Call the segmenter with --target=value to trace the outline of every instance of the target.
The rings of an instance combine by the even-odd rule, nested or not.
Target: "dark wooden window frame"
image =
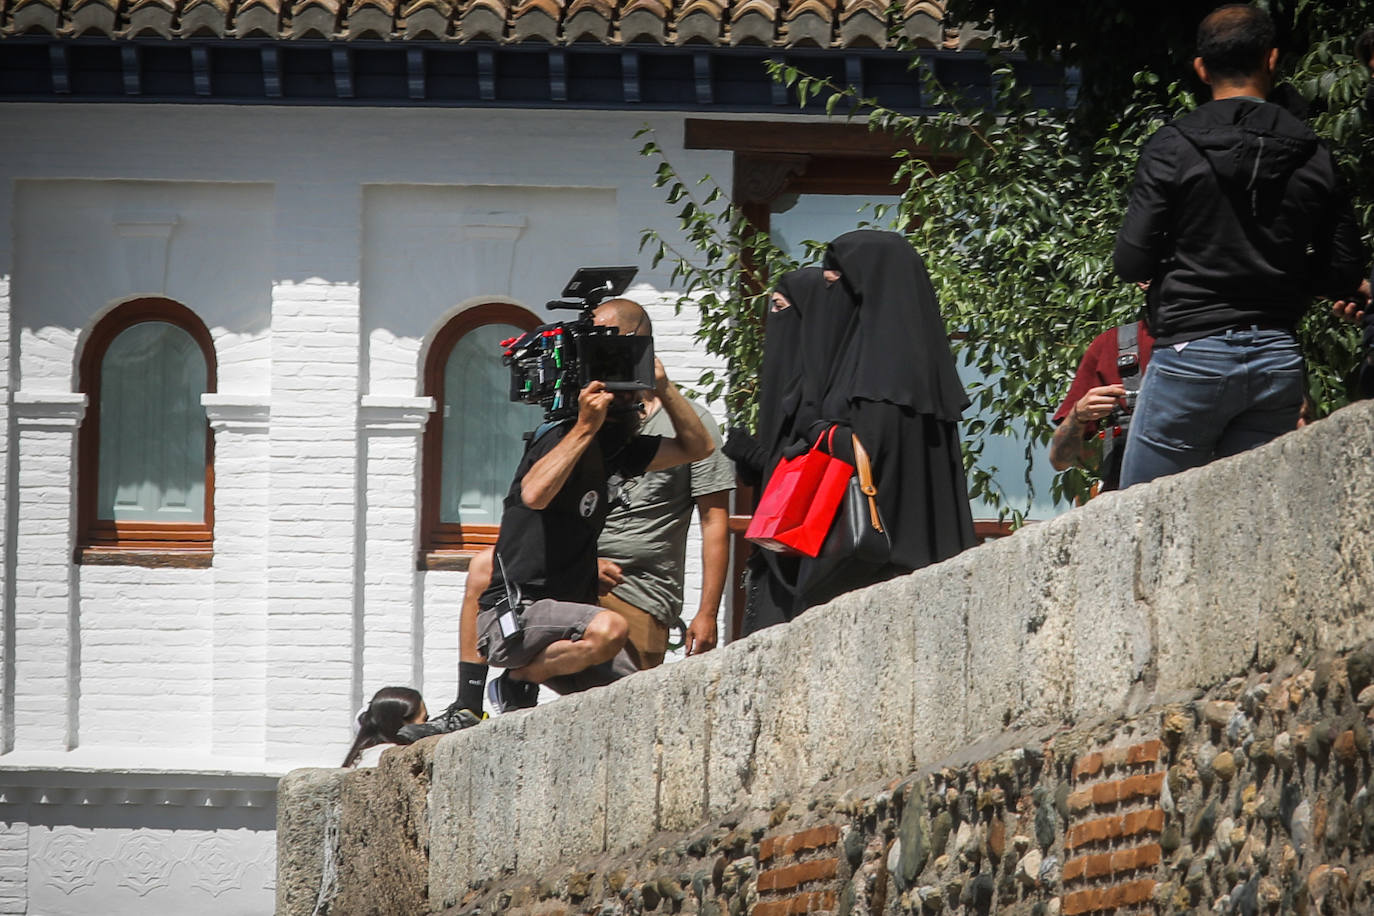
[[[213,548],[214,468],[214,438],[207,419],[205,429],[204,522],[194,523],[101,520],[98,516],[101,368],[109,346],[120,333],[135,325],[153,321],[169,323],[188,333],[199,347],[206,364],[206,394],[217,391],[217,365],[213,340],[203,321],[189,307],[165,298],[141,298],[119,305],[97,323],[83,349],[78,369],[78,388],[88,396],[88,406],[78,437],[78,562],[93,564],[115,564],[168,566],[208,566]]]
[[[426,425],[422,440],[421,547],[421,568],[466,568],[467,559],[484,547],[494,545],[499,529],[497,525],[442,522],[440,516],[444,398],[444,370],[452,350],[465,335],[479,328],[495,324],[505,324],[529,331],[543,322],[536,314],[520,306],[507,303],[486,303],[463,310],[449,321],[437,332],[427,355],[423,377],[425,394],[434,399],[435,408]]]

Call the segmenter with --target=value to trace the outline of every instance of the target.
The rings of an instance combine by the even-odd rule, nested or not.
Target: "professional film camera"
[[[504,363],[511,368],[510,400],[543,406],[546,420],[558,420],[577,416],[579,391],[590,381],[601,380],[612,391],[651,390],[654,386],[654,355],[650,336],[622,336],[618,328],[593,325],[592,310],[604,300],[622,295],[638,270],[634,267],[583,267],[576,271],[559,298],[546,303],[549,309],[578,309],[582,314],[575,320],[546,324],[502,342]]]

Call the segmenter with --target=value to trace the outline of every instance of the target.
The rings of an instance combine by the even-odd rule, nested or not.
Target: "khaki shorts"
[[[541,598],[525,606],[521,616],[522,629],[518,636],[508,639],[501,634],[495,609],[478,610],[478,648],[491,666],[506,668],[521,668],[529,664],[547,647],[561,640],[580,641],[591,619],[606,610],[599,606]],[[637,666],[627,650],[623,649],[610,660],[575,673],[547,678],[543,683],[560,694],[568,694],[606,685],[634,673]]]
[[[666,655],[669,631],[667,626],[648,613],[611,594],[607,594],[600,598],[602,608],[614,611],[626,620],[629,629],[627,649],[634,649],[630,653],[640,670],[647,670],[661,665]]]

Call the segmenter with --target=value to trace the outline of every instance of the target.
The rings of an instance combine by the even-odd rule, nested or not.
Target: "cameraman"
[[[668,378],[660,361],[655,360],[655,392],[676,434],[673,438],[637,435],[640,419],[637,392],[609,392],[602,381],[590,381],[579,394],[577,417],[537,431],[525,449],[507,497],[487,588],[480,594],[475,628],[465,619],[463,633],[476,632],[476,652],[492,665],[506,669],[493,683],[493,700],[499,711],[532,707],[542,683],[563,694],[606,684],[638,670],[624,649],[628,630],[623,616],[598,606],[597,540],[610,507],[608,483],[699,460],[712,452],[714,443],[694,410]],[[460,667],[460,696],[445,712],[430,722],[406,729],[409,740],[456,730],[478,721],[468,709],[481,706],[462,694],[467,680]],[[639,304],[617,298],[601,304],[594,312],[594,321],[633,334],[648,319]]]

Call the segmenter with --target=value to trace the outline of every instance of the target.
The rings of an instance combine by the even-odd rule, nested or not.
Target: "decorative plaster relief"
[[[81,888],[95,885],[98,862],[91,854],[89,835],[71,828],[57,827],[32,855],[32,864],[38,874],[39,881],[68,895]]]
[[[174,862],[167,854],[165,840],[151,833],[137,832],[125,839],[120,845],[115,857],[114,863],[121,876],[116,884],[131,889],[141,897],[156,889],[167,888]]]
[[[185,860],[187,865],[191,867],[194,877],[191,882],[192,887],[199,888],[216,897],[227,891],[241,888],[244,872],[248,863],[235,861],[233,846],[224,837],[212,836],[202,840],[190,851]]]
[[[113,221],[118,240],[119,259],[124,269],[127,292],[134,294],[165,294],[167,286],[168,253],[172,234],[178,223],[178,217],[170,214],[115,214]]]

